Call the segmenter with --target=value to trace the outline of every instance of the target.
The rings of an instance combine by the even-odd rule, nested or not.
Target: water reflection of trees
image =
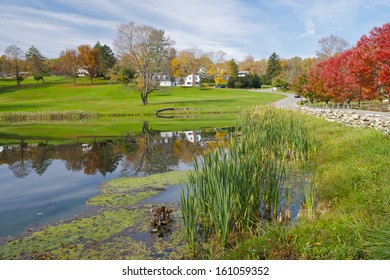
[[[164,172],[175,169],[180,162],[186,163],[191,162],[194,156],[201,154],[203,149],[199,143],[193,143],[185,139],[178,137],[163,137],[158,133],[150,130],[145,122],[143,131],[140,135],[134,136],[117,137],[110,140],[98,141],[88,144],[75,143],[71,144],[51,145],[44,143],[37,145],[25,145],[23,142],[21,145],[4,147],[4,150],[0,154],[0,165],[7,164],[16,177],[23,178],[34,172],[39,175],[43,175],[50,167],[55,160],[59,160],[63,161],[67,170],[75,172],[82,172],[88,175],[94,175],[99,173],[105,176],[119,168],[121,176],[141,176],[151,174]]]

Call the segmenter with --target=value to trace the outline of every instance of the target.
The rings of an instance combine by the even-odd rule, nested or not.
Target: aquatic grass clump
[[[281,195],[286,175],[285,167],[287,162],[296,161],[306,162],[314,149],[314,135],[307,125],[307,118],[296,112],[268,107],[264,107],[254,111],[245,113],[238,121],[239,129],[235,136],[231,137],[227,148],[222,146],[213,151],[206,151],[200,164],[196,163],[194,171],[189,174],[186,192],[182,190],[182,204],[184,221],[187,229],[187,234],[192,233],[187,238],[194,253],[196,244],[196,234],[199,230],[204,235],[214,235],[221,241],[223,245],[227,245],[229,235],[235,232],[243,232],[248,231],[259,226],[261,219],[265,218],[275,221],[280,210]]]
[[[56,111],[34,112],[17,112],[5,113],[1,115],[1,120],[6,123],[16,123],[37,122],[70,121],[87,120],[99,118],[99,114],[92,112],[88,112],[77,110],[73,110],[71,111]]]

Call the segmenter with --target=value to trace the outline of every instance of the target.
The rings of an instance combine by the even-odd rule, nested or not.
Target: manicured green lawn
[[[60,77],[47,78],[45,83],[38,84],[34,81],[23,82],[21,87],[13,86],[13,81],[6,81],[0,88],[0,112],[30,112],[53,111],[79,110],[109,114],[153,114],[157,110],[165,108],[193,108],[202,111],[236,112],[257,104],[263,104],[280,100],[282,96],[269,93],[260,93],[231,89],[220,89],[208,88],[204,89],[176,87],[170,88],[163,88],[159,91],[152,93],[149,97],[149,105],[143,107],[138,93],[134,91],[134,87],[127,87],[117,84],[111,84],[107,81],[97,81],[92,86],[86,78],[80,80],[78,85],[74,86],[72,82]]]
[[[235,125],[237,114],[256,105],[262,105],[282,99],[282,95],[271,93],[261,93],[242,90],[206,88],[207,89],[177,87],[165,88],[151,94],[147,106],[142,105],[139,94],[133,88],[103,80],[96,80],[92,86],[88,78],[78,78],[76,87],[69,79],[61,77],[45,77],[45,83],[39,83],[27,78],[20,87],[15,86],[15,82],[8,80],[0,80],[0,138],[18,138],[50,140],[71,139],[84,136],[103,136],[131,134],[140,132],[144,121],[148,121],[151,129],[166,131],[186,130],[215,127],[223,127]],[[81,121],[59,121],[55,122],[45,121],[13,122],[5,122],[4,115],[16,112],[24,112],[37,114],[41,112],[61,112],[75,110],[98,113],[100,118]],[[156,118],[155,112],[165,108],[177,108],[186,110],[170,111],[160,113],[165,116],[175,114],[176,118],[166,119]],[[118,115],[127,115],[120,117],[115,117]]]

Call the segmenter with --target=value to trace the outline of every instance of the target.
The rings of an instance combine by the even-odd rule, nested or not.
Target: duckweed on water
[[[5,245],[1,247],[0,251],[4,259],[79,259],[90,258],[84,254],[85,249],[103,242],[111,236],[120,232],[132,225],[139,214],[137,211],[131,211],[123,209],[113,211],[104,211],[91,217],[75,219],[69,222],[44,228],[41,230],[34,232],[30,235],[8,241]]]
[[[186,179],[187,173],[186,171],[173,171],[161,174],[156,174],[145,177],[118,178],[107,181],[102,187],[101,190],[104,193],[125,193],[146,188],[151,188],[158,189],[166,187],[168,185],[174,185],[183,183]]]
[[[90,199],[88,203],[99,207],[96,213],[85,217],[80,217],[54,225],[49,225],[26,235],[2,241],[0,248],[0,259],[134,259],[169,258],[181,258],[179,244],[184,245],[183,225],[180,219],[176,219],[169,238],[151,237],[149,211],[152,205],[144,205],[136,203],[157,193],[169,185],[183,183],[187,173],[179,171],[136,178],[121,178],[108,181],[101,188],[102,194]],[[133,236],[137,235],[144,236],[139,240]],[[175,217],[180,217],[181,213],[175,213]],[[171,253],[175,247],[175,254]],[[174,205],[175,209],[179,206]]]
[[[156,174],[145,177],[118,178],[110,180],[103,184],[101,188],[102,194],[89,199],[88,204],[96,206],[107,207],[122,207],[135,204],[142,200],[157,194],[169,185],[179,184],[183,183],[186,178],[187,171],[174,171],[161,174]]]

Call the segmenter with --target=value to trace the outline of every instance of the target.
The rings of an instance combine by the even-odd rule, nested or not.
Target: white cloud
[[[50,57],[54,57],[58,56],[60,51],[69,48],[75,48],[82,43],[95,44],[97,40],[102,39],[96,36],[95,30],[103,31],[103,38],[108,33],[113,33],[116,25],[115,21],[101,20],[76,14],[55,12],[26,7],[6,6],[2,5],[0,8],[0,15],[3,27],[0,31],[0,37],[6,38],[6,40],[1,40],[0,47],[4,49],[9,45],[16,44],[26,50],[32,45],[36,46],[43,54]],[[87,30],[90,30],[88,34]]]
[[[308,36],[315,35],[316,31],[315,25],[312,19],[311,18],[307,18],[303,21],[305,21],[305,32],[299,35],[297,38],[303,38]]]

